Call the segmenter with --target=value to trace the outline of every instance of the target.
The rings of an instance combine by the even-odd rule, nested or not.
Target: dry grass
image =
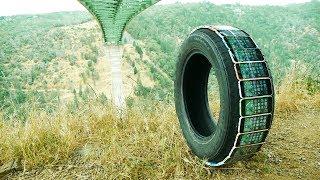
[[[86,169],[86,163],[98,165],[105,167],[104,172],[109,178],[126,177],[138,178],[143,177],[174,177],[176,172],[180,172],[182,176],[186,175],[184,169],[183,161],[187,161],[190,166],[198,166],[200,171],[203,167],[202,162],[198,161],[189,153],[181,136],[180,133],[173,107],[168,108],[163,108],[154,106],[154,113],[143,113],[127,112],[123,119],[116,118],[114,110],[99,109],[107,113],[99,117],[93,112],[86,112],[86,114],[74,115],[66,115],[64,111],[53,117],[43,116],[35,113],[27,122],[25,125],[18,123],[6,123],[2,122],[0,130],[0,151],[1,155],[0,160],[2,164],[15,160],[21,161],[24,172],[41,167],[53,167],[65,164],[69,161],[82,161]]]
[[[276,119],[269,139],[270,143],[264,146],[263,150],[250,161],[237,163],[226,167],[214,169],[206,167],[202,160],[197,159],[189,150],[181,134],[175,112],[174,107],[169,105],[163,106],[151,103],[138,105],[127,112],[124,118],[120,119],[115,116],[115,110],[105,108],[95,104],[85,104],[77,114],[71,114],[66,110],[62,110],[54,116],[50,116],[34,111],[26,123],[0,121],[0,166],[10,162],[15,161],[21,167],[22,171],[10,174],[3,178],[71,179],[75,178],[88,179],[196,179],[234,179],[243,178],[256,179],[257,177],[269,179],[282,178],[300,178],[313,179],[320,176],[318,170],[320,166],[320,152],[316,151],[319,146],[317,131],[320,127],[319,117],[320,101],[320,94],[310,95],[297,77],[290,79],[295,73],[289,74],[287,79],[277,90],[277,102]]]
[[[308,89],[308,85],[306,82],[307,77],[310,73],[309,68],[305,65],[301,63],[297,62],[290,67],[290,69],[287,74],[283,80],[280,86],[276,88],[277,93],[276,97],[277,107],[277,112],[284,114],[296,113],[300,111],[304,111],[305,109],[314,108],[319,109],[320,105],[320,96],[319,89],[318,92],[311,94]],[[316,84],[317,88],[318,88],[319,84]]]

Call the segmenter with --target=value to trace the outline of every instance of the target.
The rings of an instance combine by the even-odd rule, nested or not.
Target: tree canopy
[[[120,44],[124,30],[129,21],[135,16],[150,6],[156,3],[161,0],[79,0],[80,4],[81,3],[95,16],[99,23],[103,32],[104,39],[106,43],[111,44]]]

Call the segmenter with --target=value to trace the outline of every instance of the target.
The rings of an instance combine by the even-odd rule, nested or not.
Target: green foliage
[[[71,55],[67,57],[68,60],[71,66],[72,66],[76,65],[77,59],[78,58],[74,55]]]
[[[152,63],[143,64],[149,69],[149,74],[156,83],[154,88],[144,87],[140,81],[137,86],[135,94],[142,97],[147,97],[153,100],[169,102],[173,101],[173,84],[176,63],[180,45],[189,33],[198,26],[224,24],[239,27],[251,34],[263,51],[273,73],[275,81],[279,84],[286,73],[290,71],[292,62],[300,62],[310,69],[304,80],[307,85],[310,94],[314,94],[320,91],[320,79],[319,75],[320,69],[319,43],[320,39],[320,29],[319,0],[304,4],[292,5],[284,7],[276,6],[261,6],[253,7],[237,5],[227,5],[217,6],[209,3],[161,5],[152,7],[133,19],[127,28],[128,32],[137,39],[133,45],[141,59],[150,59]],[[22,16],[0,17],[0,109],[6,116],[14,117],[23,116],[29,104],[33,103],[49,112],[55,108],[54,103],[60,101],[58,92],[46,92],[26,91],[32,87],[46,87],[49,77],[57,74],[53,79],[53,84],[60,82],[64,74],[60,74],[59,60],[66,60],[74,68],[79,67],[78,51],[82,59],[86,60],[84,71],[80,73],[83,82],[88,83],[91,78],[94,82],[100,77],[95,68],[99,58],[99,51],[97,37],[100,37],[101,33],[97,28],[86,29],[79,27],[70,29],[79,32],[86,32],[81,34],[71,34],[63,30],[64,26],[77,25],[92,20],[92,16],[88,13],[78,12],[70,13],[56,13],[38,16]],[[77,101],[88,101],[91,96],[99,96],[102,102],[106,102],[106,97],[94,94],[91,89],[85,88],[76,93]],[[124,56],[133,68],[134,74],[139,74],[138,58],[134,59]],[[75,38],[79,42],[74,44]],[[159,69],[164,72],[159,74]]]
[[[106,43],[116,44],[120,44],[121,40],[125,27],[130,20],[139,13],[147,8],[160,0],[145,1],[137,0],[120,0],[122,1],[106,0],[93,1],[91,0],[79,0],[79,2],[83,4],[83,6],[87,8],[96,18],[99,22],[101,26],[104,37]]]
[[[137,87],[135,90],[135,94],[138,96],[140,96],[147,97],[152,91],[152,89],[144,86],[143,85],[140,80],[139,82],[138,80]]]
[[[45,91],[27,90],[27,89],[34,86],[37,81],[41,81],[44,86],[47,84],[47,79],[43,79],[53,61],[58,58],[63,57],[67,46],[70,46],[70,36],[64,31],[59,30],[58,27],[82,23],[92,20],[90,14],[81,12],[65,12],[63,13],[55,13],[37,16],[21,16],[1,17],[0,20],[0,104],[0,110],[6,119],[19,119],[24,120],[28,117],[29,111],[31,106],[49,113],[53,112],[60,100],[58,92],[53,91],[43,92]],[[71,64],[75,64],[77,58],[73,56],[67,58]]]
[[[305,81],[307,85],[307,89],[310,94],[312,94],[312,95],[320,92],[320,80],[310,77],[312,76],[307,76],[305,79]]]
[[[311,70],[311,74],[306,76],[310,78],[309,82],[319,82],[320,62],[319,50],[320,32],[319,22],[320,22],[320,1],[313,1],[305,4],[290,5],[285,7],[277,6],[253,6],[231,5],[215,5],[210,3],[188,4],[176,4],[152,7],[139,15],[128,25],[128,30],[131,35],[145,43],[145,50],[152,61],[159,67],[167,73],[170,77],[174,77],[174,71],[180,45],[189,33],[198,26],[209,25],[230,25],[245,30],[252,36],[263,51],[266,60],[269,62],[275,80],[278,84],[288,71],[293,61],[298,61],[307,65]],[[170,89],[168,93],[172,92],[167,83],[157,73],[151,66],[150,69],[151,73],[162,89]],[[309,88],[314,89],[313,85]]]
[[[140,45],[136,42],[134,42],[133,45],[137,53],[139,54],[141,60],[143,57],[143,51]]]
[[[51,93],[32,91],[27,91],[20,89],[14,90],[10,90],[0,89],[0,105],[1,103],[0,109],[3,113],[5,121],[6,120],[16,119],[24,121],[28,118],[30,108],[32,107],[38,109],[47,113],[53,113],[57,107],[53,104],[58,104],[60,100],[59,99],[59,93],[57,92],[51,92]]]

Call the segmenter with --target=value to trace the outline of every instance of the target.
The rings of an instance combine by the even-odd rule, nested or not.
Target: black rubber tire
[[[235,28],[229,27],[203,27],[192,32],[183,44],[181,48],[178,62],[176,68],[175,95],[176,110],[180,123],[181,128],[188,145],[196,156],[209,160],[207,165],[216,166],[220,166],[224,164],[251,157],[260,149],[266,138],[272,122],[274,105],[274,100],[272,80],[264,58],[257,46],[245,32]],[[209,72],[213,66],[218,81],[220,94],[220,112],[218,121],[214,121],[208,106],[208,95],[207,91]]]

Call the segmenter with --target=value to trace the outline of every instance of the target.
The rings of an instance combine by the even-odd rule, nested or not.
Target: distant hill
[[[253,6],[231,5],[216,5],[209,3],[158,5],[150,8],[133,19],[126,29],[133,37],[134,47],[124,53],[124,68],[126,75],[135,74],[127,78],[126,82],[138,84],[135,90],[136,95],[172,103],[173,97],[173,85],[175,66],[180,45],[189,33],[195,28],[202,25],[229,25],[241,28],[251,34],[263,51],[270,65],[277,84],[281,83],[282,79],[289,73],[293,63],[305,68],[305,80],[314,92],[320,88],[320,51],[320,1],[313,1],[305,4],[290,5],[285,7],[279,6]],[[110,95],[105,84],[107,82],[105,69],[100,64],[100,59],[104,59],[102,33],[94,19],[88,12],[63,12],[41,15],[0,17],[0,110],[9,109],[9,114],[13,112],[17,105],[23,105],[34,99],[46,108],[66,97],[71,98],[78,94],[84,96],[82,91],[93,91],[90,87],[83,87],[84,83],[94,84],[98,88],[97,93],[105,92]],[[128,91],[133,91],[128,86]],[[26,114],[22,110],[20,114]],[[75,100],[80,99],[75,96]]]
[[[128,31],[135,37],[145,41],[150,54],[154,54],[153,60],[173,77],[174,71],[174,66],[180,44],[191,31],[195,28],[202,25],[229,25],[237,27],[246,31],[251,34],[263,51],[272,68],[273,73],[277,80],[281,79],[293,61],[300,61],[307,64],[313,73],[320,72],[320,55],[319,51],[320,47],[320,1],[313,1],[309,3],[284,6],[254,6],[232,5],[215,5],[210,3],[188,4],[176,4],[160,6],[155,6],[142,13],[129,24]]]

